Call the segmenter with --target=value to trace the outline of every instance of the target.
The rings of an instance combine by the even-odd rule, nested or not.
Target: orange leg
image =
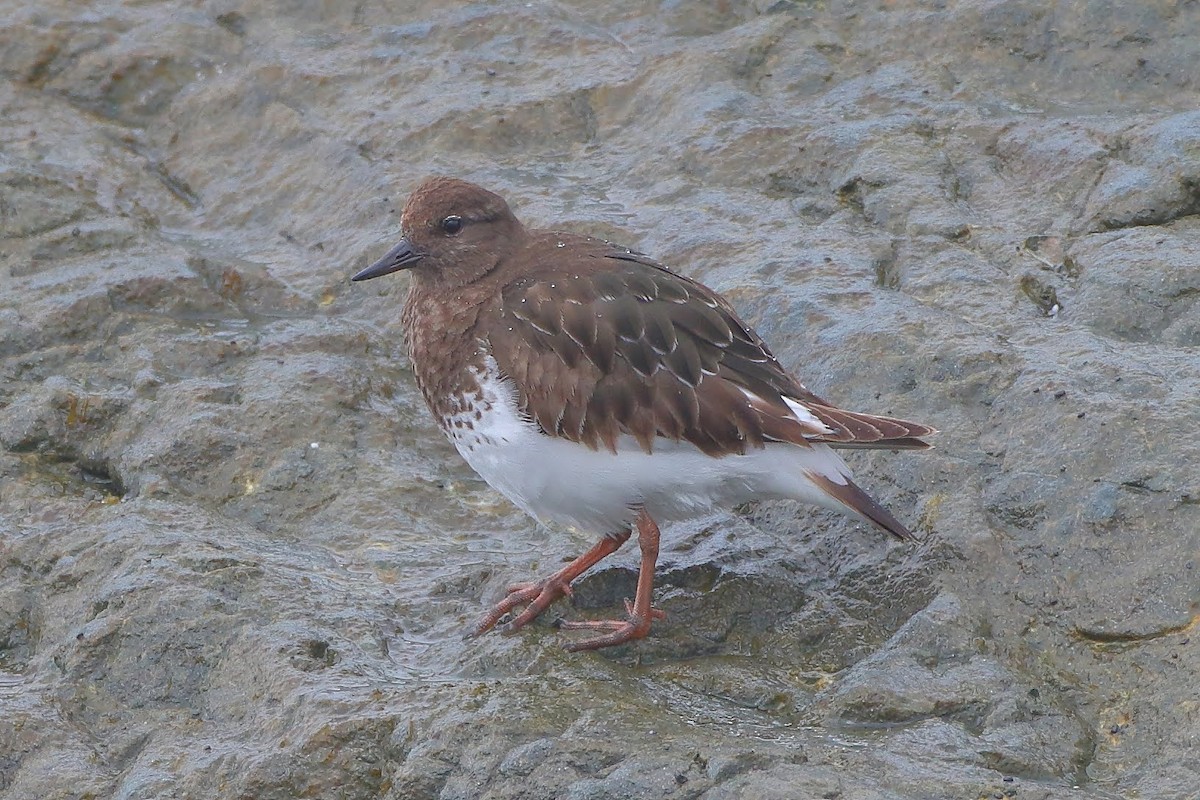
[[[652,518],[642,509],[637,518],[638,540],[642,555],[635,598],[632,605],[626,600],[627,620],[582,621],[578,622],[559,621],[558,627],[568,630],[605,630],[611,633],[568,645],[567,649],[571,651],[590,650],[623,644],[647,636],[653,620],[665,617],[665,613],[651,606],[655,568],[659,550],[659,528]]]
[[[522,604],[528,604],[524,610],[505,627],[506,632],[515,632],[533,620],[554,602],[563,597],[572,595],[570,584],[585,571],[615,551],[629,539],[632,530],[626,530],[606,536],[585,553],[557,572],[540,581],[512,585],[508,589],[508,595],[475,628],[473,635],[479,635],[493,628],[503,616]]]

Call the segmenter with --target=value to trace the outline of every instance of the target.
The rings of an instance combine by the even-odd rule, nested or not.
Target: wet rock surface
[[[8,798],[158,797],[531,798],[1186,798],[1198,793],[1200,557],[1200,9],[1194,4],[976,2],[825,5],[793,2],[320,5],[265,3],[9,3],[0,40],[0,796]],[[588,535],[538,529],[473,476],[427,418],[407,367],[398,321],[404,278],[351,286],[348,277],[390,246],[406,191],[430,172],[460,175],[504,193],[527,223],[583,230],[633,245],[724,292],[813,390],[847,406],[928,421],[943,430],[930,454],[851,453],[860,481],[924,536],[919,546],[896,545],[847,520],[788,504],[761,503],[666,530],[657,597],[668,616],[642,644],[594,654],[565,654],[550,618],[515,636],[460,636],[509,583],[546,572],[590,543]],[[633,586],[633,550],[581,580],[575,600],[546,615],[610,617]]]

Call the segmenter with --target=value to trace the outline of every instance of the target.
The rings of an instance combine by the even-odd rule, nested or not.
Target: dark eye
[[[462,228],[464,223],[462,218],[456,215],[452,215],[445,218],[441,221],[440,226],[445,233],[449,235],[456,235]]]

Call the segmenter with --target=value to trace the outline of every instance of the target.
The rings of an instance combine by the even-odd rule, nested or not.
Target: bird
[[[538,521],[601,535],[592,548],[543,579],[510,585],[505,596],[471,631],[475,636],[493,629],[508,616],[506,632],[518,631],[571,591],[574,581],[636,534],[641,557],[635,593],[622,618],[556,622],[559,629],[590,631],[588,638],[567,642],[568,651],[596,650],[642,639],[665,614],[651,603],[662,522],[681,520],[762,498],[798,500],[858,518],[903,541],[917,537],[857,484],[836,449],[927,450],[934,427],[886,416],[846,411],[816,395],[786,371],[767,345],[720,294],[634,250],[579,233],[526,228],[500,195],[456,177],[426,178],[411,192],[401,213],[399,243],[350,280],[361,282],[404,270],[411,275],[401,323],[417,385],[436,422],[470,467],[517,507]]]

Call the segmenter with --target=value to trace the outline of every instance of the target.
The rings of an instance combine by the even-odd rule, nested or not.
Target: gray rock
[[[767,1],[738,3],[445,5],[257,4],[4,4],[0,34],[0,748],[0,797],[452,798],[663,797],[1048,798],[1193,797],[1197,783],[1196,564],[1200,563],[1197,196],[1200,18],[1192,4],[981,2],[855,6]],[[538,528],[474,477],[429,421],[410,375],[397,322],[405,278],[351,286],[346,279],[389,246],[406,191],[431,172],[461,175],[504,193],[528,223],[561,225],[635,246],[723,291],[812,389],[842,404],[926,420],[943,430],[929,454],[849,453],[860,481],[924,537],[916,547],[889,542],[853,522],[789,504],[761,503],[666,530],[656,600],[669,613],[646,641],[610,652],[567,655],[550,625],[464,641],[461,635],[509,583],[549,572],[595,537]],[[611,617],[631,590],[633,548],[581,580],[575,600],[547,616]]]

